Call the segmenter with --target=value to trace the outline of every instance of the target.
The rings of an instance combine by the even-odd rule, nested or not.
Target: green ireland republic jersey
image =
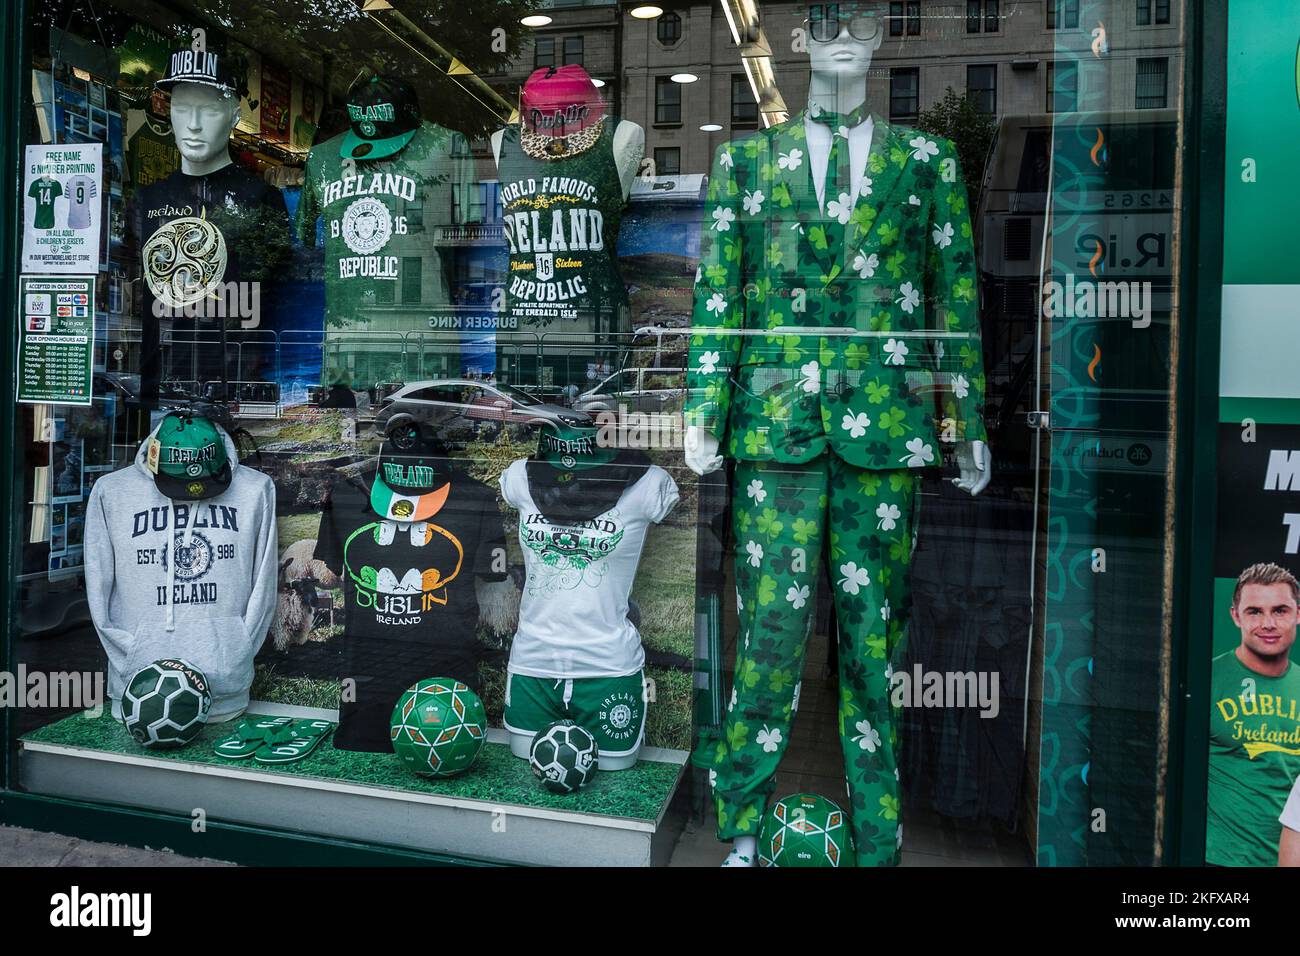
[[[34,223],[34,229],[53,229],[55,224],[54,215],[55,200],[64,193],[62,187],[58,181],[51,179],[37,179],[29,189],[28,195],[36,200],[36,211]]]
[[[1210,864],[1276,867],[1281,826],[1279,816],[1300,770],[1300,672],[1293,662],[1279,678],[1254,673],[1240,662],[1233,650],[1214,658],[1212,669],[1211,733],[1208,774],[1206,859]]]
[[[583,152],[561,158],[536,159],[522,151],[518,124],[510,124],[503,132],[498,168],[503,209],[503,230],[510,255],[505,305],[514,328],[556,326],[564,331],[625,331],[628,298],[617,264],[617,243],[625,199],[612,147],[617,120],[606,116],[597,141]]]
[[[446,306],[450,301],[444,253],[455,245],[446,228],[458,223],[468,205],[473,181],[473,163],[468,144],[461,134],[424,122],[404,149],[389,157],[372,161],[344,159],[338,154],[343,134],[311,149],[295,228],[304,243],[315,244],[317,218],[324,219],[324,274],[327,327],[404,331],[391,324],[412,308]]]

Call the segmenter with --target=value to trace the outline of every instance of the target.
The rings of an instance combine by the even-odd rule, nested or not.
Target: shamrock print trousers
[[[797,708],[804,657],[816,607],[815,589],[825,548],[839,626],[839,726],[857,865],[896,865],[901,845],[899,785],[896,758],[898,711],[890,701],[890,677],[906,631],[916,491],[920,477],[912,470],[864,470],[829,453],[804,464],[737,461],[733,489],[735,564],[740,643],[730,704],[715,754],[712,775],[720,840],[757,833]]]

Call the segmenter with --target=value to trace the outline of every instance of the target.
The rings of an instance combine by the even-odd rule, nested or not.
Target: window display
[[[84,718],[72,704],[19,713],[10,788],[38,796],[183,816],[196,806],[226,824],[431,858],[571,865],[879,866],[948,858],[951,833],[1012,864],[1155,863],[1161,856],[1171,739],[1159,729],[1176,694],[1167,621],[1176,457],[1181,85],[1171,81],[1155,107],[1147,62],[1182,76],[1182,7],[1159,23],[1116,25],[1097,3],[1005,5],[769,3],[569,4],[344,4],[115,0],[83,16],[83,0],[33,0],[25,143],[44,150],[19,201],[24,234],[67,243],[98,231],[98,268],[59,280],[25,269],[19,381],[57,381],[45,333],[80,329],[92,395],[25,390],[13,418],[14,659],[37,671],[106,672],[112,713]],[[58,169],[71,144],[103,148],[97,167]],[[1282,812],[1287,762],[1278,758],[1274,815]]]

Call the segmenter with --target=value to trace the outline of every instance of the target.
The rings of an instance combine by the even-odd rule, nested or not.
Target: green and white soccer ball
[[[598,745],[591,734],[573,721],[565,719],[553,722],[537,733],[531,744],[529,761],[531,769],[546,789],[554,793],[565,794],[574,792],[588,783],[598,769]]]
[[[391,715],[390,735],[394,752],[408,768],[421,776],[448,777],[465,771],[474,763],[486,739],[487,717],[481,700],[466,684],[451,678],[431,678],[417,682],[400,696]]]
[[[122,720],[132,737],[147,749],[163,749],[181,747],[193,739],[205,725],[212,701],[207,678],[201,671],[184,660],[162,659],[145,666],[131,676],[123,693],[121,703]]]
[[[815,794],[797,794],[780,799],[768,809],[762,821],[758,843],[760,865],[767,867],[832,867],[853,866],[853,860],[848,822],[845,812],[833,802]]]

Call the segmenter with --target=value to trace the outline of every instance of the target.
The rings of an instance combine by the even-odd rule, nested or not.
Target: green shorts
[[[625,756],[636,753],[643,740],[646,717],[646,708],[642,671],[622,677],[560,679],[540,678],[510,673],[507,678],[503,724],[510,733],[531,737],[555,720],[571,719],[592,734],[598,745],[600,758]]]

